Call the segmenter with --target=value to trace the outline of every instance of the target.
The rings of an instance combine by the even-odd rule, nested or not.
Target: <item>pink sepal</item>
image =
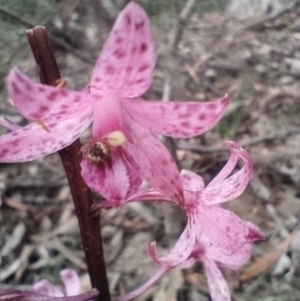
[[[94,95],[109,96],[126,97],[131,98],[140,96],[146,92],[150,85],[152,80],[152,72],[155,66],[156,58],[153,39],[151,33],[150,22],[147,15],[141,6],[134,2],[130,2],[122,11],[119,15],[109,36],[103,47],[102,51],[94,68],[90,85],[90,92]]]
[[[146,101],[140,100],[124,99],[123,103],[133,119],[140,124],[155,133],[178,138],[188,138],[202,134],[214,127],[223,116],[229,103],[229,98],[227,94],[224,97],[218,100],[210,102],[200,102],[174,101],[166,103],[159,101]]]

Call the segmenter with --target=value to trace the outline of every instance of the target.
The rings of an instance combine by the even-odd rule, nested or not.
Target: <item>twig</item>
[[[110,295],[102,245],[102,240],[100,228],[100,217],[90,218],[90,208],[92,204],[91,192],[84,181],[81,175],[81,169],[80,165],[81,159],[81,145],[78,138],[74,143],[59,152],[68,180],[75,208],[76,215],[78,219],[81,236],[89,274],[91,279],[92,286],[98,289],[100,293],[98,300],[105,301],[111,301]],[[44,27],[35,27],[27,32],[27,37],[36,61],[41,82],[45,84],[52,85],[56,83],[61,78],[59,70]]]
[[[84,62],[88,64],[93,65],[95,64],[95,60],[89,57],[84,56],[83,54],[61,39],[55,36],[50,33],[48,36],[52,42],[60,46],[71,53],[75,56],[80,59]],[[31,22],[24,18],[5,8],[1,5],[0,6],[0,13],[5,16],[9,17],[11,20],[16,21],[21,24],[27,28],[32,28],[36,25],[32,22]]]
[[[283,14],[291,10],[292,10],[295,5],[296,4],[292,4],[292,5],[293,6],[284,8],[276,13],[269,16],[264,16],[257,19],[245,25],[238,30],[238,33],[241,33],[248,30],[257,30],[263,23],[274,20],[279,17]]]
[[[300,134],[300,127],[295,127],[297,128],[290,129],[283,131],[275,132],[269,135],[264,136],[260,137],[256,137],[246,142],[242,142],[241,145],[243,147],[249,147],[262,143],[268,142],[273,140],[282,138],[286,138],[290,136]],[[180,149],[193,151],[199,153],[218,153],[229,152],[228,148],[223,147],[205,146],[201,146],[182,141],[177,144],[177,147]]]
[[[186,4],[180,12],[178,20],[172,33],[170,41],[169,48],[172,54],[176,55],[177,49],[178,44],[180,40],[185,26],[192,13],[193,8],[196,3],[196,0],[187,0]]]

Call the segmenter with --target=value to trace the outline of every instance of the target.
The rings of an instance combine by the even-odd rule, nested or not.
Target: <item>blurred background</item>
[[[230,93],[232,102],[225,116],[216,128],[200,137],[187,140],[165,138],[165,141],[181,168],[190,169],[202,176],[207,184],[219,171],[228,159],[227,142],[232,139],[243,145],[252,154],[255,164],[255,174],[247,190],[236,200],[225,205],[244,219],[254,222],[263,230],[267,238],[264,242],[255,244],[251,262],[239,271],[222,270],[232,290],[232,301],[300,301],[300,235],[299,228],[300,206],[300,82],[300,0],[144,0],[140,2],[150,16],[158,54],[158,58],[152,86],[144,99],[183,100],[207,101]],[[83,290],[90,289],[75,215],[66,178],[58,156],[54,154],[30,163],[0,165],[1,212],[0,217],[1,232],[0,247],[0,288],[30,289],[32,284],[43,278],[59,284],[58,274],[61,269],[71,266],[80,273]],[[0,114],[24,126],[26,122],[9,103],[5,88],[5,78],[12,66],[17,66],[30,77],[38,81],[35,64],[24,31],[37,25],[46,25],[62,75],[68,79],[68,88],[80,90],[87,85],[96,59],[116,17],[128,1],[120,0],[0,0]],[[184,212],[169,204],[143,204],[133,203],[120,209],[101,212],[102,224],[111,293],[116,296],[130,291],[148,279],[157,268],[148,255],[146,246],[155,239],[162,254],[175,243],[186,223]],[[201,264],[186,270],[173,270],[137,301],[210,301],[210,296]],[[81,137],[84,142],[89,136],[88,132]]]

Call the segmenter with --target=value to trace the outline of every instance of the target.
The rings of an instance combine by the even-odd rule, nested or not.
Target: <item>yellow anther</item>
[[[51,132],[49,128],[47,126],[43,120],[37,120],[36,122],[46,131],[50,133]]]
[[[104,140],[107,144],[113,147],[121,146],[125,143],[126,139],[125,135],[120,131],[116,131],[109,133]]]
[[[67,84],[67,79],[65,78],[61,78],[55,81],[55,86],[58,88],[64,88]]]

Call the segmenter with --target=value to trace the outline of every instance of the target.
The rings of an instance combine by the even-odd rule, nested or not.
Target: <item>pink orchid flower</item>
[[[189,257],[183,262],[177,266],[165,265],[161,265],[154,275],[144,284],[132,292],[128,294],[115,299],[114,301],[128,301],[134,299],[148,290],[166,273],[174,267],[185,269],[191,267],[195,262],[200,261],[203,265],[206,275],[211,296],[213,301],[231,301],[230,292],[227,283],[222,274],[219,268],[219,266],[231,269],[236,270],[249,261],[252,251],[252,244],[244,244],[238,251],[231,255],[226,255],[219,251],[219,249],[212,245],[207,238],[202,237],[202,241],[195,246]]]
[[[42,280],[33,286],[34,292],[28,291],[20,291],[12,289],[0,290],[0,301],[14,301],[18,300],[23,301],[51,301],[55,300],[60,301],[85,301],[94,300],[99,294],[97,290],[93,289],[86,293],[80,294],[80,283],[79,278],[77,274],[74,270],[70,269],[66,269],[61,271],[60,275],[61,279],[64,284],[65,288],[65,296],[61,290],[46,280]]]
[[[25,127],[16,129],[12,132],[0,138],[0,162],[20,162],[29,161],[55,152],[71,144],[93,121],[93,137],[83,148],[82,175],[89,186],[110,201],[112,205],[120,205],[121,200],[126,199],[138,189],[143,179],[161,192],[173,199],[183,202],[183,190],[178,170],[169,152],[155,135],[161,134],[179,138],[187,138],[199,135],[212,128],[222,117],[229,102],[227,95],[216,101],[202,103],[196,102],[177,102],[144,101],[138,97],[144,94],[151,84],[156,58],[149,20],[144,10],[136,2],[130,2],[119,15],[94,68],[88,88],[80,92],[39,84],[32,81],[16,69],[12,70],[7,79],[8,92],[13,103],[22,115],[35,122]]]
[[[75,270],[71,269],[65,269],[60,272],[60,277],[64,285],[65,289],[65,294],[67,296],[75,296],[79,294],[81,289],[80,286],[80,281],[78,276]],[[64,296],[64,294],[59,288],[55,286],[47,280],[41,280],[33,286],[34,291],[41,294],[49,296],[57,297],[61,297]]]
[[[168,266],[176,266],[188,259],[196,246],[205,238],[216,248],[223,254],[229,256],[235,253],[246,244],[250,243],[257,240],[264,239],[263,235],[257,227],[251,223],[243,221],[231,211],[221,208],[219,204],[236,198],[245,190],[253,174],[253,163],[249,153],[240,147],[237,143],[231,142],[230,147],[231,155],[227,163],[216,177],[205,187],[203,179],[195,173],[186,170],[182,170],[181,175],[184,189],[185,207],[184,209],[188,218],[187,225],[176,244],[169,254],[164,257],[159,258],[156,251],[156,243],[152,242],[149,247],[150,254],[154,261],[160,264]],[[132,196],[127,202],[141,200],[156,200],[172,202],[176,202],[163,195],[155,189],[149,189],[138,193]],[[230,176],[240,158],[244,162],[244,166],[237,172]]]

